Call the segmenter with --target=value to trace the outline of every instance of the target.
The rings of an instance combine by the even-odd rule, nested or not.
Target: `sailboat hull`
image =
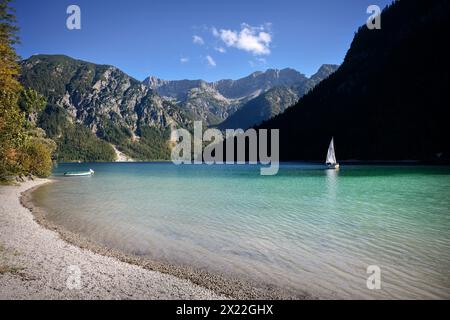
[[[336,164],[327,164],[327,169],[332,170],[339,170],[340,166],[337,162]]]

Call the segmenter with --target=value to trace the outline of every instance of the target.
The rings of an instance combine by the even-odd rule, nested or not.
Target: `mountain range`
[[[176,128],[186,128],[190,131],[194,120],[200,120],[209,126],[218,126],[224,129],[229,125],[224,121],[232,117],[230,128],[238,127],[247,128],[282,112],[338,68],[333,65],[324,65],[310,78],[293,69],[274,70],[270,69],[265,72],[256,72],[244,78],[236,80],[222,80],[210,83],[200,80],[168,81],[150,77],[141,82],[135,79],[113,66],[95,64],[60,55],[35,55],[21,62],[21,81],[24,86],[33,88],[47,98],[47,107],[38,117],[38,123],[58,145],[57,158],[61,161],[102,161],[111,161],[118,152],[136,160],[164,160],[170,158],[170,131]]]
[[[222,80],[214,82],[208,82],[201,80],[179,80],[169,81],[151,77],[144,80],[145,84],[165,98],[172,99],[194,115],[195,120],[202,120],[208,125],[217,125],[221,128],[227,128],[227,123],[221,124],[227,119],[245,106],[246,110],[252,107],[260,109],[260,106],[252,100],[259,97],[274,88],[282,88],[296,95],[290,99],[284,99],[285,92],[278,90],[271,92],[270,97],[280,92],[279,102],[274,99],[268,101],[276,103],[272,107],[272,103],[261,105],[261,109],[271,108],[271,112],[263,112],[263,117],[259,116],[252,121],[247,116],[248,110],[242,114],[243,118],[242,126],[238,117],[234,117],[232,128],[246,128],[281,112],[292,104],[321,81],[326,78],[339,67],[335,65],[323,65],[318,72],[309,78],[294,69],[288,68],[280,70],[270,69],[264,72],[255,72],[248,76],[237,80]],[[255,114],[261,114],[260,110],[253,110]]]
[[[120,150],[133,158],[141,160],[156,159],[167,159],[171,153],[166,143],[169,138],[171,129],[178,127],[184,127],[189,128],[192,117],[181,108],[170,101],[163,98],[149,88],[113,66],[98,65],[57,55],[37,55],[21,62],[21,81],[25,87],[31,87],[46,97],[48,104],[47,108],[39,118],[39,125],[45,129],[50,137],[56,140],[59,147],[63,142],[67,148],[61,148],[57,151],[76,148],[82,157],[78,159],[66,154],[59,154],[59,160],[102,160],[96,155],[86,154],[82,142],[71,136],[66,135],[71,128],[70,124],[75,123],[84,127],[95,137],[114,145]]]

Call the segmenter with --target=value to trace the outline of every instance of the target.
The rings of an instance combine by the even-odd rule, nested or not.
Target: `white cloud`
[[[255,55],[268,55],[271,53],[270,46],[272,39],[269,23],[259,27],[253,27],[247,24],[242,24],[240,31],[225,29],[217,30],[216,28],[212,28],[212,34],[223,41],[226,46],[235,48],[249,52]]]
[[[209,55],[207,55],[206,58],[207,62],[209,66],[214,67],[216,66],[216,63],[214,59]]]
[[[189,58],[187,57],[181,57],[180,59],[180,63],[184,64],[185,63],[189,62]]]
[[[226,49],[222,47],[216,47],[215,50],[221,53],[226,53]]]
[[[204,42],[203,38],[197,35],[194,35],[193,38],[193,42],[194,44],[203,45],[204,43]]]

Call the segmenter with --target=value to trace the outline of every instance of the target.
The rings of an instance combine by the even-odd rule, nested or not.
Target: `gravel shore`
[[[224,297],[191,282],[168,274],[149,270],[137,265],[131,264],[75,246],[63,240],[57,232],[45,228],[36,222],[31,212],[22,206],[20,200],[21,194],[25,191],[51,181],[42,179],[23,183],[19,186],[0,186],[0,299],[220,299]]]

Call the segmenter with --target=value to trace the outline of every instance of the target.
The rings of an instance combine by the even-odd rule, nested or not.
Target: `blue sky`
[[[376,4],[383,9],[391,0],[280,0],[274,1],[218,0],[126,0],[70,0],[16,0],[12,3],[17,12],[22,44],[17,46],[18,53],[24,58],[37,53],[54,54],[64,54],[80,59],[102,64],[110,64],[118,67],[130,75],[140,80],[150,75],[165,79],[204,79],[210,81],[221,79],[236,79],[258,70],[292,67],[310,76],[324,63],[340,64],[358,27],[364,24],[368,16],[366,10],[369,5]],[[81,8],[81,30],[68,30],[66,26],[67,7],[73,3]]]

